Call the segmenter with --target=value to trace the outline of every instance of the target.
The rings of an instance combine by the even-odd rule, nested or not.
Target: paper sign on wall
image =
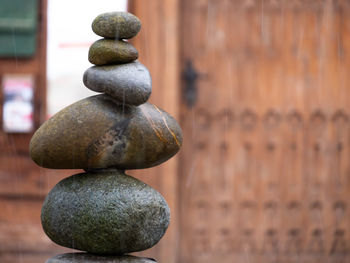
[[[5,75],[3,78],[3,96],[4,100],[3,107],[3,128],[5,132],[14,133],[22,133],[31,132],[33,129],[33,106],[32,102],[33,98],[34,82],[33,76],[29,75]]]

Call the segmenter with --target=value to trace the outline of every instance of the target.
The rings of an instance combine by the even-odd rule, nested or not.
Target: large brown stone
[[[56,114],[42,125],[33,136],[30,143],[30,156],[39,165],[46,168],[63,169],[83,169],[87,170],[112,167],[120,169],[140,169],[154,166],[166,161],[177,153],[182,143],[182,134],[181,129],[175,119],[154,105],[148,103],[135,107],[121,104],[107,95],[103,94],[84,99],[69,106]]]

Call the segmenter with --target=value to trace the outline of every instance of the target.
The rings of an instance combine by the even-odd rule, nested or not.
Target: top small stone
[[[115,39],[128,39],[133,37],[137,35],[141,28],[141,23],[139,19],[135,16],[130,13],[124,12],[111,12],[107,13],[103,13],[95,18],[92,24],[92,30],[98,35],[106,38]]]

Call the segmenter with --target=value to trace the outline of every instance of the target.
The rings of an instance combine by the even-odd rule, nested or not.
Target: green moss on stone
[[[46,198],[42,208],[42,224],[44,230],[51,240],[60,245],[97,254],[121,254],[145,250],[156,244],[164,234],[169,224],[170,214],[166,201],[157,191],[144,183],[117,170],[102,170],[100,171],[77,174],[63,180],[54,187]]]
[[[132,62],[138,58],[138,53],[136,49],[129,43],[121,40],[101,39],[91,45],[89,52],[89,60],[92,64],[99,65],[118,64]]]

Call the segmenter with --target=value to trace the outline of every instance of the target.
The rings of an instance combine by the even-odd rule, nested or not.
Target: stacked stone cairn
[[[134,37],[142,27],[139,19],[130,13],[120,12],[112,12],[100,15],[93,21],[92,28],[97,35],[105,37],[93,43],[89,51],[89,61],[96,65],[86,70],[83,80],[86,87],[101,94],[89,97],[72,104],[56,114],[42,125],[33,136],[30,145],[31,158],[42,167],[56,169],[82,169],[86,171],[61,180],[50,192],[43,203],[41,218],[44,231],[52,241],[62,246],[86,252],[62,254],[49,259],[47,263],[70,262],[152,262],[156,260],[126,255],[128,253],[145,250],[155,245],[163,236],[168,226],[170,218],[169,206],[159,192],[137,179],[125,174],[125,169],[143,169],[161,164],[177,153],[182,143],[182,132],[176,120],[156,106],[146,102],[151,94],[151,78],[148,69],[137,61],[138,52],[132,45],[124,40]]]

